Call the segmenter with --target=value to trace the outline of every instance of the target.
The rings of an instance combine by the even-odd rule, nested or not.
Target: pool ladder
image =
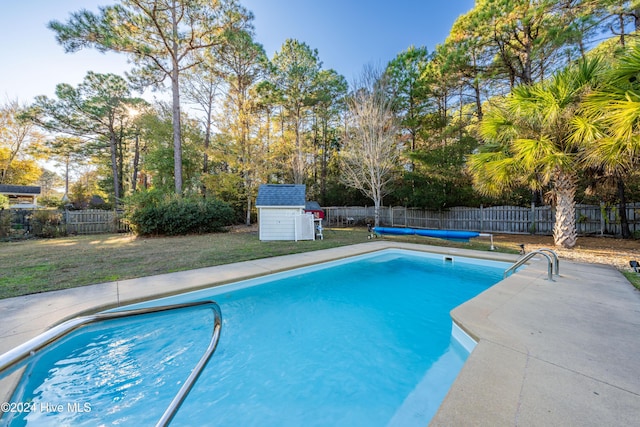
[[[526,254],[520,259],[515,263],[504,271],[503,278],[507,277],[509,272],[515,272],[516,269],[523,265],[532,258],[537,255],[543,255],[547,259],[548,263],[548,281],[554,281],[553,276],[554,269],[556,275],[559,275],[559,260],[557,254],[553,250],[546,248],[540,248],[540,249],[530,252]]]
[[[168,425],[171,421],[187,396],[217,347],[222,323],[221,311],[219,305],[213,301],[198,301],[193,302],[121,311],[104,312],[72,319],[53,328],[0,356],[0,374],[6,370],[15,366],[49,345],[73,331],[83,326],[102,321],[124,318],[181,309],[210,306],[214,315],[214,326],[210,342],[205,352],[187,379],[156,424],[157,427]]]

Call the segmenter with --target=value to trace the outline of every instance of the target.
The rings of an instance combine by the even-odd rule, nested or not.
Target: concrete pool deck
[[[614,267],[560,261],[560,276],[553,282],[547,281],[547,261],[534,259],[526,268],[452,311],[453,320],[479,342],[430,424],[435,426],[596,425],[634,425],[640,412],[640,371],[637,367],[640,353],[640,294]],[[357,245],[109,283],[0,300],[0,355],[69,318],[117,306],[268,274],[275,272],[388,248],[400,248],[513,262],[518,256],[378,240]],[[7,400],[7,383],[0,384],[0,401]]]

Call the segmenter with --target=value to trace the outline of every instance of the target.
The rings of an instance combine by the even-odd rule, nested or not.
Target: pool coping
[[[431,426],[471,425],[478,426],[514,426],[519,425],[575,426],[636,425],[640,404],[640,372],[637,368],[637,356],[640,352],[640,294],[618,270],[608,265],[579,263],[560,260],[560,275],[551,282],[547,280],[546,261],[539,260],[451,311],[453,321],[478,342],[432,421]]]
[[[636,340],[640,317],[640,294],[614,267],[561,261],[561,274],[554,283],[546,280],[546,261],[534,259],[527,268],[508,278],[451,312],[453,321],[478,342],[430,425],[581,425],[632,424],[640,407],[640,373],[636,372],[633,354],[640,354],[640,341]],[[404,249],[510,262],[517,260],[517,255],[378,240],[355,245],[148,277],[100,284],[0,300],[0,311],[4,320],[0,323],[0,354],[73,317],[123,305],[200,289],[319,263],[386,249]],[[0,392],[0,402],[9,399]],[[579,323],[581,328],[566,328]]]

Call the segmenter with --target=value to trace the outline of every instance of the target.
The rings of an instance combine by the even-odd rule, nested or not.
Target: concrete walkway
[[[431,423],[436,426],[507,426],[634,425],[640,412],[640,371],[637,367],[640,354],[640,295],[616,269],[604,266],[579,264],[561,261],[561,276],[551,283],[546,280],[546,260],[534,260],[528,267],[454,310],[451,315],[459,325],[479,342]],[[0,354],[34,337],[47,329],[72,317],[126,304],[203,288],[303,266],[393,247],[513,262],[517,257],[510,255],[389,242],[378,240],[351,246],[116,282],[0,300]],[[0,382],[0,402],[9,394],[7,381]]]
[[[452,311],[453,320],[479,342],[430,425],[437,426],[640,426],[640,293],[614,268],[602,265],[591,265],[561,261],[559,278],[554,282],[546,281],[546,261],[540,261],[517,273]]]

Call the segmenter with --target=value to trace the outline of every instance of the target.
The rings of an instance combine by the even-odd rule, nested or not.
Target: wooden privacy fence
[[[74,234],[93,234],[123,232],[130,232],[129,224],[123,219],[121,214],[114,210],[80,210],[78,211],[65,211],[63,215],[67,230],[67,233]]]
[[[503,206],[471,208],[467,207],[456,207],[441,211],[402,207],[381,207],[379,214],[381,226],[461,230],[495,233],[552,235],[556,212],[549,206],[535,206],[529,207]],[[617,207],[605,205],[581,205],[576,205],[576,226],[579,234],[616,235],[621,234],[619,211]],[[374,223],[374,207],[324,207],[326,225],[339,227],[362,223]],[[640,233],[640,203],[627,204],[627,216],[631,233]]]

